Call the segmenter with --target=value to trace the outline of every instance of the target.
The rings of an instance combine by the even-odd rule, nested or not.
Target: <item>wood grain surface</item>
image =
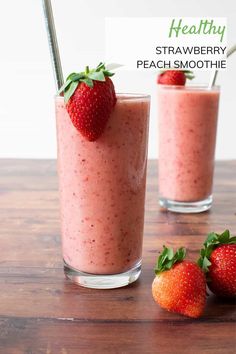
[[[221,232],[227,227],[236,235],[236,161],[218,162],[216,166],[214,192],[214,204],[210,212],[188,215],[171,213],[159,209],[157,191],[157,161],[149,161],[146,206],[143,259],[143,269],[140,279],[129,287],[112,290],[93,290],[80,287],[72,283],[64,277],[61,253],[56,164],[53,160],[0,160],[0,247],[1,251],[0,266],[0,354],[34,353],[61,354],[85,354],[90,353],[127,354],[131,353],[138,354],[152,353],[159,354],[236,354],[236,319],[235,302],[218,299],[209,295],[207,308],[203,317],[195,320],[164,311],[152,301],[151,284],[154,276],[153,269],[157,254],[163,244],[174,247],[187,246],[189,259],[196,260],[198,256],[198,251],[207,233],[211,231]]]

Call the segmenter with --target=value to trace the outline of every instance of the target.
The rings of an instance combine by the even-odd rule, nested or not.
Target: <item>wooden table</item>
[[[149,162],[146,207],[146,216],[143,259],[143,270],[139,281],[128,287],[112,290],[93,290],[79,287],[64,278],[60,244],[60,234],[57,183],[55,161],[47,160],[0,160],[0,248],[1,252],[0,267],[0,354],[34,353],[60,354],[81,353],[124,354],[128,353],[141,354],[149,353],[162,354],[209,354],[236,354],[235,305],[233,301],[222,301],[210,295],[204,316],[196,320],[169,313],[154,303],[151,293],[151,284],[154,276],[153,269],[157,254],[163,244],[175,247],[187,246],[189,258],[197,260],[198,251],[207,233],[213,230],[220,232],[228,228],[236,235],[236,161],[217,163],[214,196],[214,206],[210,212],[192,215],[176,214],[159,210],[157,200],[156,160]]]

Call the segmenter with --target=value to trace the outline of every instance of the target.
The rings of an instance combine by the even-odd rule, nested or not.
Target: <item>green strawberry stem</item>
[[[101,62],[95,69],[89,69],[89,66],[86,66],[84,72],[75,73],[71,73],[67,78],[65,82],[60,89],[59,88],[58,94],[64,93],[64,100],[66,104],[74,93],[78,85],[82,82],[84,83],[91,88],[93,88],[94,83],[92,82],[97,81],[103,81],[107,80],[104,78],[113,76],[114,74],[106,69],[105,65],[106,64]]]
[[[213,232],[209,233],[204,243],[204,247],[200,251],[200,256],[197,262],[204,272],[207,273],[209,270],[209,266],[211,265],[210,258],[211,254],[213,250],[222,245],[227,244],[236,244],[236,236],[232,237],[229,230],[225,230],[222,234],[218,234]]]
[[[175,263],[183,261],[186,255],[186,249],[182,247],[177,250],[175,254],[174,253],[173,248],[168,248],[164,246],[163,245],[163,250],[159,257],[158,257],[156,265],[154,269],[156,275],[157,275],[164,271],[171,269],[172,267]]]

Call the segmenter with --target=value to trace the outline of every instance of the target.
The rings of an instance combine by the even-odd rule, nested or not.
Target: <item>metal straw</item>
[[[58,91],[61,86],[62,86],[64,82],[62,69],[59,51],[57,40],[56,32],[54,22],[51,0],[42,0],[45,21],[47,33],[50,52],[52,65],[53,67],[54,78],[57,91]]]
[[[212,74],[210,80],[208,88],[210,89],[211,88],[215,85],[217,76],[218,74],[218,70],[215,70]],[[227,52],[227,58],[236,51],[236,44],[232,46]]]

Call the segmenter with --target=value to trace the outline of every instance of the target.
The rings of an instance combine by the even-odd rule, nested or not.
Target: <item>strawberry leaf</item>
[[[205,258],[204,256],[203,261],[203,267],[206,268],[211,265],[211,263],[206,256]]]
[[[236,244],[236,236],[232,237],[231,237],[228,243],[231,244]]]
[[[64,91],[68,88],[72,81],[70,80],[72,79],[67,79],[67,80],[61,87],[58,91],[58,94],[62,93]]]
[[[179,260],[183,260],[185,258],[186,254],[186,249],[182,247],[178,249],[174,257],[179,261]]]
[[[75,73],[70,77],[71,81],[79,81],[81,79],[85,78],[85,74],[82,72],[80,73]]]
[[[200,251],[200,256],[197,262],[199,266],[203,269],[204,273],[209,271],[209,266],[211,265],[210,258],[212,251],[221,245],[226,244],[235,244],[236,242],[236,237],[231,237],[229,230],[225,230],[222,234],[219,234],[212,232],[208,234],[207,238],[204,243],[204,247]]]
[[[78,81],[76,82],[71,82],[71,83],[68,89],[64,91],[64,100],[66,104],[75,91],[79,83]]]
[[[81,79],[80,81],[85,83],[85,84],[91,88],[93,88],[93,80],[88,77],[84,79]]]
[[[186,79],[192,80],[196,77],[194,75],[186,74],[185,75]]]
[[[191,80],[195,78],[195,77],[192,71],[186,70],[184,72],[186,79],[187,79]]]
[[[171,269],[171,268],[173,264],[171,260],[165,263],[165,269],[167,270]]]
[[[80,73],[72,73],[67,77],[66,81],[61,87],[58,92],[58,94],[62,93],[63,92],[67,91],[67,90],[73,81],[74,82],[78,81],[82,78],[85,77],[84,73],[82,72]]]
[[[212,232],[213,233],[209,233],[205,242],[204,241],[204,246],[207,247],[210,245],[215,244],[219,243],[218,242],[218,237],[216,233]]]
[[[77,74],[73,72],[74,73],[72,73],[67,77],[66,81],[71,80],[71,78],[75,75]]]
[[[218,236],[219,243],[228,243],[228,242],[230,238],[230,234],[229,230],[225,230],[222,234]]]
[[[101,70],[105,70],[105,64],[102,62],[100,62],[98,66],[97,66],[95,71],[97,72]]]
[[[103,72],[105,76],[111,77],[116,74],[114,73],[112,73],[106,70],[103,71]]]
[[[64,92],[64,99],[66,104],[75,91],[81,81],[91,88],[93,88],[94,82],[95,81],[102,81],[102,82],[106,81],[106,77],[110,77],[114,75],[114,74],[108,71],[105,66],[105,63],[101,62],[95,69],[89,69],[89,66],[86,66],[85,70],[86,71],[77,73],[73,72],[67,77],[66,81],[59,90],[57,94],[62,94],[60,93]]]
[[[198,264],[201,268],[206,269],[211,265],[211,263],[205,255],[201,258],[202,259],[198,261]]]
[[[102,71],[94,71],[96,72],[91,72],[88,74],[88,78],[92,79],[93,80],[101,81],[105,81],[105,79],[104,72]]]
[[[174,254],[173,249],[171,248],[168,249],[167,247],[168,252],[167,250],[167,256],[168,260],[171,260],[173,258]]]
[[[171,269],[174,264],[178,262],[180,262],[185,258],[186,254],[186,249],[181,247],[181,248],[178,249],[175,254],[172,248],[168,248],[164,246],[163,245],[163,250],[159,257],[158,257],[156,265],[154,269],[156,275],[157,275],[164,271]]]

